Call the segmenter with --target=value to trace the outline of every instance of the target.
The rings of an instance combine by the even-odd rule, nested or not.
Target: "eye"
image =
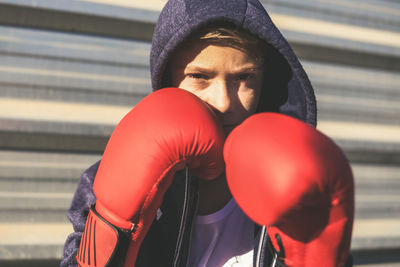
[[[206,80],[208,78],[205,74],[199,73],[189,73],[185,75],[188,77],[194,79],[202,79]]]
[[[237,79],[238,80],[242,81],[246,81],[254,77],[255,76],[254,73],[240,73],[242,74],[238,74]]]

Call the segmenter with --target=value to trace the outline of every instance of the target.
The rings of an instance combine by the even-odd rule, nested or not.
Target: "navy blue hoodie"
[[[212,24],[222,24],[243,29],[259,37],[270,48],[267,57],[262,92],[258,111],[273,111],[282,113],[292,116],[315,126],[316,122],[316,104],[313,89],[298,59],[285,39],[273,23],[261,3],[256,0],[170,0],[161,12],[154,32],[150,60],[152,85],[154,91],[169,85],[166,69],[169,58],[176,48],[190,36],[203,27]],[[186,266],[192,221],[194,217],[197,203],[197,181],[187,172],[183,171],[177,173],[173,183],[165,195],[161,209],[163,216],[158,220],[154,221],[141,247],[137,261],[136,266]],[[70,235],[65,243],[63,260],[60,266],[77,266],[75,257],[84,228],[90,205],[94,204],[96,200],[92,187],[99,162],[86,170],[82,176],[68,212],[68,217],[72,223],[75,232]],[[261,231],[255,233],[255,265],[262,266],[267,266],[271,256],[268,251],[266,233]]]

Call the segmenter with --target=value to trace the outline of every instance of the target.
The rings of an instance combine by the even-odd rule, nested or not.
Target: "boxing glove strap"
[[[79,266],[85,267],[88,266],[123,266],[131,235],[133,230],[127,230],[115,227],[115,226],[108,222],[96,212],[94,206],[91,206],[87,219],[86,226],[82,236],[79,250],[76,257]]]

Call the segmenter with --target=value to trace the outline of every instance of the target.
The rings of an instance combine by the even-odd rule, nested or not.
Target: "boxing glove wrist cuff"
[[[116,227],[107,221],[97,213],[92,205],[89,212],[85,229],[82,236],[79,250],[76,257],[79,266],[123,266],[125,260],[127,249],[128,249],[132,230],[127,230]]]
[[[105,205],[103,205],[101,201],[97,200],[95,208],[96,211],[101,214],[101,217],[109,223],[110,223],[114,226],[120,228],[125,230],[123,231],[127,231],[131,230],[132,231],[135,225],[135,224],[130,221],[123,219],[118,216],[116,216],[114,212],[110,211]]]

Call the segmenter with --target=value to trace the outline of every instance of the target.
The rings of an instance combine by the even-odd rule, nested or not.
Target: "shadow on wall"
[[[32,259],[28,260],[0,260],[0,266],[5,267],[52,267],[56,267],[60,266],[60,259],[53,259],[37,260]]]

